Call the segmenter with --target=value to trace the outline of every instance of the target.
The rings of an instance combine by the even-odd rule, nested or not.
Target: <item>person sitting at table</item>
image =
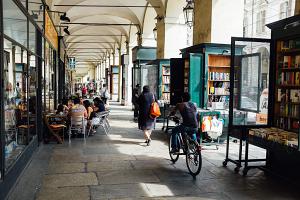
[[[68,105],[68,110],[70,110],[73,106],[74,104],[72,99],[71,98],[68,100],[67,107]]]
[[[59,104],[56,111],[56,114],[63,114],[65,110],[64,109],[64,105],[63,104]]]
[[[64,108],[64,112],[68,112],[69,111],[68,100],[69,99],[63,99],[62,102],[62,104]]]
[[[90,117],[93,111],[93,107],[92,109],[91,104],[89,100],[85,100],[84,102],[83,100],[83,104],[87,111],[87,115],[88,115],[87,119],[90,119]]]
[[[84,119],[83,125],[86,126],[87,124],[87,118],[88,116],[86,108],[82,105],[80,105],[80,100],[79,98],[75,98],[74,100],[74,104],[72,108],[70,109],[69,110],[68,116],[71,122],[72,117],[83,117]],[[85,131],[85,126],[84,129]]]
[[[93,108],[94,112],[98,113],[96,112],[102,112],[106,110],[104,102],[98,97],[97,97],[93,100],[94,104],[94,110]]]
[[[82,105],[80,104],[80,100],[79,98],[75,98],[74,100],[74,104],[70,110],[69,108],[69,114],[67,114],[71,117],[75,116],[73,117],[83,116],[86,120],[88,116],[86,108]]]
[[[95,116],[96,118],[96,113],[100,113],[101,112],[106,111],[105,106],[102,100],[98,97],[96,97],[93,101],[94,105],[93,108],[93,112],[91,114],[90,119],[94,118]]]

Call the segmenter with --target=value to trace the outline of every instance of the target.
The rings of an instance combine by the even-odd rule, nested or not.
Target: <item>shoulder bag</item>
[[[155,100],[154,94],[153,96],[153,101],[150,107],[150,118],[154,119],[160,116],[161,114],[160,109],[158,104]]]

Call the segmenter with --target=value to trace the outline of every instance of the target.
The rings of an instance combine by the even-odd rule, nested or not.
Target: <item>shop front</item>
[[[57,68],[58,70],[58,56],[57,52],[58,48],[58,34],[52,21],[47,11],[45,11],[45,31],[44,48],[44,52],[45,60],[43,70],[43,108],[44,112],[49,112],[53,111],[57,107],[58,95],[57,91],[58,87]]]
[[[38,145],[38,140],[41,140],[41,134],[36,135],[40,127],[39,123],[41,116],[39,109],[39,98],[37,98],[39,91],[38,73],[42,66],[43,61],[41,44],[36,41],[42,41],[42,31],[39,26],[29,14],[26,10],[31,8],[29,3],[26,4],[26,8],[18,1],[12,0],[6,1],[0,1],[0,23],[1,27],[0,34],[1,34],[0,45],[1,56],[0,73],[2,80],[0,89],[1,109],[0,115],[1,119],[0,123],[1,131],[0,166],[0,199],[4,199],[7,194],[17,179],[19,175],[30,159],[32,154],[36,149]]]
[[[58,56],[57,52],[58,48],[58,35],[51,19],[47,12],[44,12],[45,7],[42,0],[34,3],[27,1],[23,4],[16,0],[11,0],[7,1],[1,1],[1,18],[1,47],[1,66],[0,70],[3,81],[0,88],[1,108],[1,126],[0,173],[0,200],[5,197],[38,146],[38,142],[43,140],[43,119],[43,113],[53,111],[56,107],[58,100],[58,85],[57,70]],[[27,13],[36,12],[34,16]],[[44,22],[46,28],[42,30]]]

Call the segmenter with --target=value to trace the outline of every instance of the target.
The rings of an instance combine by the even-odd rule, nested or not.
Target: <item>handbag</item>
[[[161,115],[160,108],[158,104],[155,100],[154,95],[153,96],[153,101],[150,107],[150,118],[154,119],[160,116]]]

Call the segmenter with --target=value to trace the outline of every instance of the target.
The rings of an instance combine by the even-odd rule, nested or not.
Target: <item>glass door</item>
[[[232,44],[230,82],[230,118],[229,122],[230,126],[249,126],[268,125],[269,123],[268,117],[269,113],[268,105],[270,100],[269,94],[270,60],[270,40],[265,39],[243,38],[232,38]]]

